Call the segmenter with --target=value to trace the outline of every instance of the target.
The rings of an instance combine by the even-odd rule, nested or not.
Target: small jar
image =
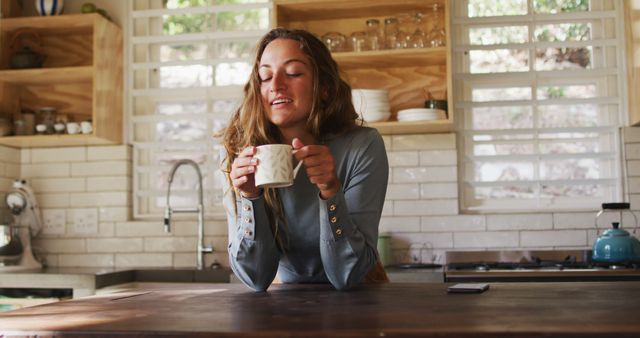
[[[367,35],[366,33],[362,31],[357,31],[359,32],[353,32],[351,35],[351,50],[355,52],[360,52],[368,50],[367,45]]]
[[[43,107],[39,109],[39,116],[38,123],[46,126],[45,134],[50,134],[54,133],[54,125],[56,121],[56,108],[52,107]]]
[[[394,17],[390,17],[385,19],[384,35],[385,43],[385,47],[388,49],[394,49],[399,47],[397,43],[399,31],[399,26],[398,19]]]
[[[378,50],[382,49],[383,40],[380,31],[380,24],[379,20],[375,19],[369,19],[366,21],[367,31],[366,29],[367,37],[368,50]]]
[[[321,39],[326,45],[330,52],[343,52],[346,47],[346,38],[343,34],[335,32],[328,32],[321,37]]]

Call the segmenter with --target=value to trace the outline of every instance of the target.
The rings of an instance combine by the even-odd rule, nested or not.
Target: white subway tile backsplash
[[[553,213],[553,219],[554,229],[591,229],[595,228],[595,212],[575,212],[573,213]]]
[[[115,258],[115,265],[118,267],[143,267],[147,268],[160,267],[169,267],[173,266],[172,257],[172,253],[116,253]]]
[[[630,177],[627,182],[628,182],[628,192],[631,193],[640,193],[640,177]]]
[[[482,231],[486,230],[485,217],[480,215],[457,215],[455,216],[425,216],[421,217],[421,231],[426,232],[459,232],[463,231],[467,232],[474,231]]]
[[[553,231],[522,231],[520,234],[520,243],[522,247],[543,246],[551,247],[564,246],[583,246],[587,245],[587,235],[585,230],[557,230]]]
[[[34,247],[41,249],[48,253],[79,253],[86,252],[85,239],[73,238],[66,239],[64,238],[49,238],[41,240],[36,238],[34,241]]]
[[[24,149],[20,149],[20,161],[18,161],[22,164],[31,163],[31,149],[29,148],[22,148]]]
[[[38,163],[71,162],[82,162],[86,161],[86,147],[64,147],[62,148],[35,148],[31,150],[31,163],[37,164]]]
[[[384,216],[393,216],[393,201],[390,201],[386,200],[383,205],[383,209],[381,215]]]
[[[131,163],[124,161],[96,161],[98,162],[93,162],[71,163],[71,175],[75,177],[80,176],[84,177],[97,176],[129,176],[131,171]]]
[[[392,151],[405,150],[416,150],[439,149],[455,149],[456,146],[455,133],[448,133],[446,134],[426,134],[404,135],[396,135],[392,136]]]
[[[487,232],[457,232],[453,234],[454,242],[454,247],[460,249],[497,248],[495,249],[504,248],[511,248],[519,246],[519,233],[515,231],[489,231]]]
[[[82,192],[86,190],[86,180],[83,178],[35,178],[31,180],[31,185],[34,191],[41,193],[50,193],[73,192]]]
[[[390,167],[413,166],[417,166],[419,162],[419,157],[418,152],[414,151],[404,151],[402,152],[396,151],[394,152],[388,152],[388,159]]]
[[[20,165],[13,163],[5,163],[4,168],[4,175],[7,177],[14,179],[22,178],[20,169]]]
[[[130,205],[131,194],[127,192],[89,192],[85,193],[70,193],[70,201],[71,205],[79,207],[97,207],[101,206],[116,207],[124,207]]]
[[[191,251],[195,252],[197,245],[197,237],[181,237],[174,236],[170,237],[146,237],[144,240],[144,252],[187,252]]]
[[[380,222],[379,231],[380,233],[409,232],[420,232],[420,217],[382,217]]]
[[[68,163],[52,163],[48,164],[25,164],[21,165],[20,170],[22,178],[39,178],[62,177],[69,177],[71,173],[71,165]]]
[[[631,177],[635,177],[640,176],[640,160],[630,160],[632,161],[627,161],[627,175]]]
[[[143,252],[143,238],[87,238],[87,251],[92,253],[127,252]]]
[[[385,146],[386,152],[391,151],[392,147],[391,135],[382,135],[382,138]]]
[[[101,146],[88,148],[87,156],[87,160],[90,161],[119,160],[131,160],[131,147],[126,145],[117,145],[115,146]]]
[[[63,254],[58,256],[58,266],[63,267],[114,267],[115,263],[114,254],[110,253],[105,254]]]
[[[147,222],[140,221],[124,222],[116,222],[116,237],[139,237],[162,236],[169,236],[172,234],[164,232],[164,227],[162,221],[158,220],[159,221]]]
[[[52,193],[38,194],[36,191],[36,199],[41,209],[42,208],[66,208],[70,206],[69,200],[69,193]]]
[[[131,191],[131,181],[128,177],[124,176],[117,176],[113,177],[87,177],[86,180],[87,191]]]
[[[630,143],[625,145],[626,155],[627,160],[639,160],[640,158],[640,143]]]
[[[100,222],[98,226],[99,230],[98,234],[95,234],[96,237],[114,237],[115,235],[115,223],[113,222]]]
[[[640,128],[636,127],[626,127],[621,129],[624,136],[624,142],[627,143],[640,143]]]
[[[551,229],[553,226],[552,214],[507,214],[505,215],[487,215],[487,229],[491,231],[494,230],[515,230],[538,229]]]
[[[413,184],[395,184],[389,183],[387,187],[386,200],[416,200],[420,198],[420,194],[419,185]]]
[[[432,150],[428,151],[420,151],[420,166],[455,166],[457,163],[457,154],[455,150]]]
[[[440,183],[445,182],[456,182],[457,176],[456,167],[442,166],[440,167],[420,167],[406,168],[398,167],[394,168],[393,177],[393,183],[407,183],[411,182],[415,183],[430,182],[436,182]]]
[[[3,162],[20,163],[21,159],[21,153],[20,149],[13,148],[2,146],[0,146],[0,162]]]
[[[99,220],[103,222],[106,221],[126,221],[130,220],[131,209],[127,206],[123,207],[99,207],[98,210],[99,216]]]
[[[458,211],[458,203],[457,199],[453,199],[449,200],[427,200],[405,201],[394,201],[394,216],[415,216],[438,215],[455,215]]]
[[[458,198],[458,187],[457,183],[421,183],[420,186],[420,197],[423,199],[447,199]]]
[[[391,234],[391,245],[393,249],[404,248],[417,248],[421,250],[428,248],[453,248],[453,237],[451,233],[419,233],[421,232],[409,233],[399,232]]]

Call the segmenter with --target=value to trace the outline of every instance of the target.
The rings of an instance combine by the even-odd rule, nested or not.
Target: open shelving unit
[[[42,107],[55,107],[58,114],[65,114],[69,119],[77,122],[91,120],[93,125],[93,132],[89,134],[73,135],[32,135],[0,137],[0,144],[12,147],[46,147],[115,144],[122,143],[122,91],[123,85],[122,36],[121,29],[100,15],[94,13],[39,17],[27,17],[3,18],[0,22],[0,30],[2,47],[0,53],[0,116],[12,119],[19,118],[21,110],[26,109],[36,112]],[[47,55],[42,68],[9,69],[11,55],[21,47],[10,44],[17,31],[27,29],[34,34],[22,34],[21,46],[27,46],[38,53]]]
[[[439,133],[452,131],[454,121],[451,90],[452,86],[450,40],[448,16],[449,4],[447,0],[409,0],[405,1],[383,0],[372,1],[368,0],[274,0],[273,21],[275,27],[282,27],[304,29],[313,33],[319,37],[331,31],[338,32],[348,36],[355,31],[364,31],[366,20],[372,18],[378,19],[382,25],[385,18],[394,16],[400,13],[417,12],[427,13],[434,3],[441,5],[444,10],[441,23],[447,32],[445,46],[432,48],[416,48],[355,52],[341,52],[332,54],[353,88],[374,89],[388,89],[392,115],[389,121],[366,124],[376,128],[383,134]],[[397,112],[403,109],[423,107],[429,91],[435,99],[446,99],[448,103],[448,112],[446,119],[427,121],[397,122]]]

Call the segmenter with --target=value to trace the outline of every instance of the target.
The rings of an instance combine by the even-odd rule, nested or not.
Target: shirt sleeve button
[[[252,222],[251,218],[247,217],[245,217],[244,220],[245,223],[252,223]]]
[[[337,228],[335,231],[335,232],[337,236],[341,236],[342,234],[342,230],[341,228]]]
[[[250,236],[252,235],[252,231],[249,229],[245,229],[244,233],[246,236]]]
[[[329,208],[330,211],[335,211],[337,207],[336,204],[331,204]]]
[[[330,222],[334,224],[335,223],[337,222],[337,217],[333,216],[335,217],[331,217]]]
[[[248,211],[252,210],[251,209],[249,205],[244,205],[243,208],[243,210]]]

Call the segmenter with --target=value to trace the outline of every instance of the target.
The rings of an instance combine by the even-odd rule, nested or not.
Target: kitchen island
[[[349,291],[334,291],[330,285],[272,285],[267,292],[253,292],[239,284],[196,284],[189,286],[151,288],[58,302],[0,314],[0,336],[6,335],[123,336],[157,335],[181,337],[191,336],[284,337],[456,337],[640,337],[640,282],[604,282],[572,283],[493,283],[488,291],[480,294],[447,294],[447,284],[437,283],[364,285]]]

